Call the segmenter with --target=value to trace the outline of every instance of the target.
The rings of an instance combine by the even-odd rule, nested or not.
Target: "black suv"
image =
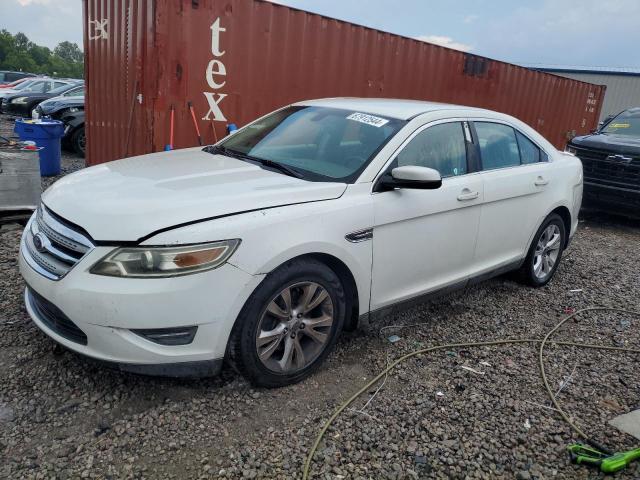
[[[629,109],[607,120],[592,134],[573,138],[567,145],[567,150],[580,158],[583,164],[584,176],[584,204],[618,214],[632,217],[640,218],[640,107]]]

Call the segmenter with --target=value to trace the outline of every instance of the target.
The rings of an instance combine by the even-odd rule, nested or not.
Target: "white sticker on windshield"
[[[389,120],[363,113],[356,112],[345,118],[356,121],[369,125],[377,127],[381,127],[388,123]]]

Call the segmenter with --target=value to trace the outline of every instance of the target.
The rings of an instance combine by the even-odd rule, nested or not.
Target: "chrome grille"
[[[590,183],[612,187],[621,188],[637,191],[640,190],[640,157],[629,155],[618,155],[596,150],[584,148],[576,148],[576,155],[582,160],[585,183]],[[622,158],[629,159],[624,162]]]
[[[37,271],[45,277],[55,280],[63,278],[83,256],[93,248],[91,240],[76,229],[57,218],[43,206],[40,206],[35,215],[30,221],[24,236],[24,245],[23,254],[28,263]]]

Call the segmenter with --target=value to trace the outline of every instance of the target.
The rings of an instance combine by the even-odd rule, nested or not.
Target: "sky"
[[[640,68],[640,56],[636,48],[640,43],[640,0],[378,0],[276,0],[279,3],[395,33],[510,62],[530,65],[565,66],[622,67]],[[81,0],[0,0],[0,27],[15,33],[20,30],[37,43],[52,47],[65,39],[82,45],[82,15]],[[200,0],[205,1],[228,1],[224,0]]]

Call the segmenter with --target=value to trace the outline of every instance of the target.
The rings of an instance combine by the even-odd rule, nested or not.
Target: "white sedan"
[[[217,373],[226,359],[258,386],[275,387],[301,381],[327,358],[341,331],[374,321],[386,312],[514,269],[529,286],[540,287],[549,282],[576,227],[582,196],[582,167],[576,156],[560,152],[529,126],[510,116],[481,109],[417,101],[345,98],[297,102],[259,119],[215,145],[135,157],[91,167],[65,177],[43,193],[41,205],[26,227],[21,241],[20,268],[26,282],[25,305],[35,324],[61,345],[129,371],[170,376],[203,376]]]

